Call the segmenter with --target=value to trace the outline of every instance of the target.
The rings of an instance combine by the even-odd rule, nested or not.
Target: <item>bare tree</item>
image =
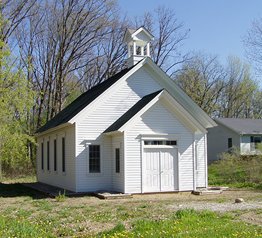
[[[2,23],[0,29],[0,38],[4,43],[8,43],[9,40],[12,35],[17,28],[25,18],[29,17],[29,13],[32,7],[36,4],[37,0],[2,0],[0,3],[0,15]]]
[[[189,36],[189,30],[183,30],[184,24],[183,22],[179,22],[177,18],[173,9],[167,8],[163,6],[159,6],[155,11],[155,14],[149,12],[145,13],[142,17],[137,17],[134,23],[135,27],[144,26],[155,36],[151,48],[151,57],[154,62],[166,72],[170,73],[174,71],[174,67],[188,59],[188,54],[182,55],[180,49],[183,43]]]
[[[87,67],[89,71],[98,68],[93,65],[105,65],[105,61],[101,63],[103,57],[99,53],[103,49],[103,56],[107,50],[100,48],[107,45],[100,42],[110,39],[107,43],[111,43],[112,52],[108,52],[108,60],[111,56],[111,62],[114,62],[116,55],[123,55],[123,51],[115,43],[112,35],[115,30],[113,24],[116,18],[116,9],[114,3],[103,0],[53,0],[47,1],[36,9],[37,14],[28,19],[27,23],[17,31],[17,37],[24,63],[29,58],[34,69],[32,74],[35,88],[39,93],[37,100],[38,106],[36,111],[37,117],[37,128],[62,110],[66,101],[66,97],[70,94],[70,89],[68,92],[68,85],[79,84],[80,79],[86,78],[87,71],[84,73],[86,77],[78,77]],[[106,78],[101,71],[96,71],[97,76]],[[105,75],[111,75],[111,68],[106,70]],[[43,115],[47,118],[43,121]]]
[[[253,21],[251,29],[247,31],[246,35],[243,37],[243,41],[247,58],[248,58],[251,64],[259,75],[261,76],[262,70],[262,17],[258,19]]]

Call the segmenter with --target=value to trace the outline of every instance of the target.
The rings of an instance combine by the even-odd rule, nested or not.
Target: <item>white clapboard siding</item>
[[[191,132],[183,125],[179,119],[175,117],[161,101],[159,101],[142,116],[142,120],[140,121],[128,131],[126,133],[126,193],[141,193],[142,176],[141,171],[141,149],[140,134],[179,134],[181,135],[178,143],[179,147],[179,151],[180,157],[178,158],[179,162],[179,191],[192,190],[193,188],[193,156],[192,146],[193,136]]]
[[[105,130],[144,96],[161,89],[161,87],[146,70],[140,69],[134,74],[120,85],[116,90],[111,90],[111,91],[106,99],[96,104],[96,107],[86,111],[76,124],[77,126],[77,144],[76,148],[77,168],[77,192],[87,191],[91,191],[103,189],[111,189],[115,186],[119,186],[116,188],[123,189],[123,184],[115,183],[116,180],[113,181],[113,171],[111,167],[113,162],[111,137],[100,135]],[[87,162],[88,156],[86,152],[86,140],[96,140],[103,141],[103,173],[99,175],[87,174]]]
[[[196,180],[196,187],[206,187],[206,178],[207,164],[206,145],[206,138],[205,134],[201,135],[197,135],[196,138],[197,142],[198,140],[197,147],[197,163]]]
[[[38,181],[44,183],[59,187],[62,187],[68,190],[72,191],[76,191],[76,177],[75,170],[76,172],[75,161],[75,149],[74,145],[75,137],[75,129],[74,125],[72,125],[60,130],[55,131],[49,134],[45,134],[45,135],[37,138],[37,144],[38,142],[37,151],[37,177]],[[62,138],[65,137],[65,172],[62,172]],[[54,138],[57,142],[57,172],[54,171]],[[48,172],[47,168],[47,141],[49,141],[50,147],[50,167]],[[42,141],[44,144],[44,170],[41,169],[41,145]]]
[[[124,152],[124,138],[122,133],[120,136],[112,136],[112,163],[113,185],[113,190],[116,191],[120,192],[124,192]],[[115,150],[116,148],[120,148],[120,173],[115,173],[116,164],[115,163]]]

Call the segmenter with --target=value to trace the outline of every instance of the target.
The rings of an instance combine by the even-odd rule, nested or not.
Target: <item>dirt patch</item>
[[[258,212],[250,211],[252,212],[248,212],[243,214],[239,217],[239,220],[244,221],[248,223],[254,224],[262,226],[262,214],[260,213],[256,213]]]
[[[194,195],[189,192],[155,194],[133,195],[133,198],[123,199],[102,199],[92,196],[69,197],[62,202],[57,202],[54,198],[41,194],[37,191],[18,184],[0,184],[0,210],[2,214],[8,214],[15,217],[20,216],[25,216],[33,222],[45,220],[53,220],[58,223],[71,228],[79,235],[97,233],[97,232],[111,229],[120,222],[125,225],[126,229],[131,229],[130,224],[137,219],[147,219],[162,220],[169,216],[179,209],[192,208],[199,211],[205,209],[222,213],[231,213],[235,221],[243,221],[252,224],[262,225],[262,191],[242,190],[230,190],[224,191],[220,194],[214,194]],[[235,203],[235,198],[244,198],[244,203]],[[57,227],[56,233],[59,234],[61,227]]]

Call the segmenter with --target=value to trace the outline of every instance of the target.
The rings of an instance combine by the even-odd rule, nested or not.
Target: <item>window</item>
[[[260,143],[262,142],[261,137],[262,136],[251,136],[251,149],[253,150],[258,149]]]
[[[44,144],[42,141],[41,146],[41,169],[44,170]]]
[[[89,145],[89,173],[100,173],[100,145]]]
[[[232,138],[228,138],[228,149],[232,148]]]
[[[177,141],[175,140],[145,140],[144,143],[144,145],[170,145],[174,146],[172,145],[177,145]]]
[[[57,142],[55,138],[54,143],[54,171],[57,171]]]
[[[115,164],[116,168],[115,166],[115,171],[116,173],[120,173],[120,150],[121,149],[117,148],[115,150]]]
[[[50,152],[49,141],[47,141],[47,170],[51,169],[50,168]]]
[[[195,144],[195,170],[198,170],[198,141],[196,141]]]
[[[65,139],[63,136],[62,141],[62,172],[65,172]]]

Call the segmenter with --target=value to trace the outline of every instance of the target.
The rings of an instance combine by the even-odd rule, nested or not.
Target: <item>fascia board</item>
[[[140,62],[128,72],[124,75],[116,82],[107,89],[100,95],[88,105],[81,111],[68,121],[72,124],[76,122],[77,122],[84,112],[85,111],[91,111],[95,108],[96,108],[99,103],[107,98],[108,98],[108,94],[109,94],[121,85],[123,81],[124,81],[137,71],[137,70],[143,66],[143,63],[146,58],[142,60]]]
[[[118,131],[110,131],[112,132],[103,133],[103,135],[110,136],[112,136],[117,135],[122,133]]]
[[[164,90],[161,98],[172,107],[173,107],[174,111],[176,111],[176,115],[178,113],[179,116],[183,118],[187,125],[193,129],[196,133],[196,134],[200,134],[205,133],[207,132],[206,128],[200,123],[184,108],[170,93],[165,90]]]
[[[191,112],[192,111],[195,118],[206,128],[217,126],[215,122],[194,102],[174,81],[159,67],[153,62],[151,58],[148,57],[146,61],[143,62],[143,64],[147,64],[160,78],[164,78],[166,82],[162,82],[167,83],[167,87],[166,87],[169,91],[174,90],[174,92],[178,98],[178,100],[187,110]]]
[[[123,132],[128,128],[133,126],[136,122],[136,121],[140,119],[141,115],[143,114],[158,101],[162,92],[159,93],[159,94],[154,97],[156,98],[154,98],[145,106],[128,121],[121,127],[117,130],[122,133]]]
[[[154,37],[150,32],[143,27],[141,27],[130,36],[133,38],[143,30],[144,30],[144,31],[149,38],[149,39],[153,39]]]
[[[69,126],[73,124],[74,123],[65,122],[67,123],[64,123],[55,127],[49,129],[39,133],[34,134],[34,137],[38,137],[43,136],[47,134],[52,133],[55,131],[62,129]]]

